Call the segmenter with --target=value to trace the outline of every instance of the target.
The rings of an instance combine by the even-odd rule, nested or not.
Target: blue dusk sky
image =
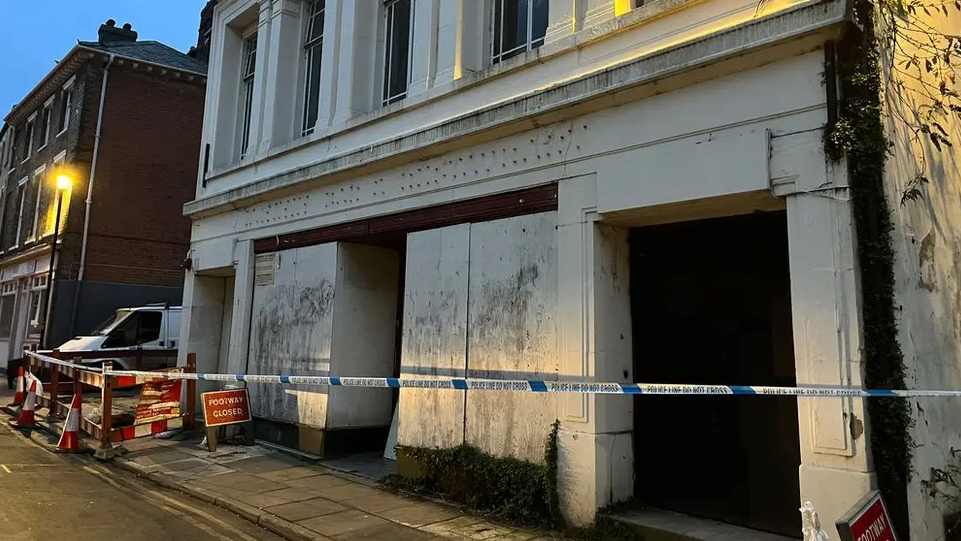
[[[139,34],[139,39],[159,41],[184,52],[196,44],[200,12],[207,0],[0,0],[3,14],[0,18],[0,92],[0,119],[31,90],[79,40],[96,42],[98,26],[113,17],[119,27],[128,21]]]

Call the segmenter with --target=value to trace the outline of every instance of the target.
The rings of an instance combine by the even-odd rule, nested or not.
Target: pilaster
[[[798,384],[862,386],[860,295],[856,257],[855,226],[845,165],[834,163],[824,157],[819,130],[771,138],[771,180],[773,193],[786,197],[787,206],[794,348]],[[868,446],[869,439],[864,400],[859,398],[798,398],[798,411],[802,464],[800,468],[801,501],[813,501],[824,524],[831,524],[876,484]]]
[[[269,27],[267,62],[273,68],[266,76],[265,83],[263,119],[263,134],[259,146],[259,152],[265,152],[274,146],[288,142],[293,136],[295,127],[299,129],[300,125],[294,117],[299,88],[300,46],[302,22],[301,15],[303,4],[300,0],[272,0],[271,21]]]
[[[413,32],[411,48],[411,76],[408,91],[408,97],[423,93],[433,85],[437,69],[438,51],[438,35],[441,0],[414,0],[413,11]]]
[[[560,181],[559,188],[558,231],[558,318],[560,346],[560,379],[607,381],[630,381],[633,370],[629,286],[629,254],[627,246],[627,231],[598,222],[596,210],[596,176],[591,175]],[[593,521],[596,511],[612,502],[629,499],[633,492],[633,398],[629,396],[612,396],[572,394],[560,398],[558,416],[561,422],[559,437],[559,486],[562,508],[568,520],[575,524],[588,524]]]

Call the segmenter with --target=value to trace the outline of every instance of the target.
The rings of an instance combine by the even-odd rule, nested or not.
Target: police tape
[[[930,397],[961,397],[961,391],[935,390],[892,390],[864,389],[850,386],[804,385],[793,387],[631,383],[534,380],[500,380],[473,378],[446,378],[432,379],[418,378],[263,375],[121,371],[110,370],[104,373],[109,376],[127,376],[208,381],[310,386],[332,386],[370,388],[445,389],[453,390],[597,394],[620,395],[700,395],[704,396],[727,395],[752,395],[814,397],[876,397],[899,398]]]
[[[67,361],[62,360],[33,351],[25,350],[24,353],[28,356],[32,357],[44,362],[76,369],[88,372],[96,372],[98,373],[103,372],[103,368],[91,366],[86,366]]]

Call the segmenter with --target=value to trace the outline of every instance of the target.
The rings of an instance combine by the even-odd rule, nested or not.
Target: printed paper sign
[[[255,286],[268,286],[274,284],[275,272],[275,253],[269,253],[265,254],[260,254],[256,256],[255,265]]]
[[[210,427],[249,422],[251,421],[249,402],[249,397],[247,389],[230,390],[202,393],[202,407],[206,426]]]
[[[182,380],[166,380],[158,382],[148,382],[143,384],[136,410],[135,419],[135,425],[145,424],[157,421],[178,418],[181,414],[180,409]]]

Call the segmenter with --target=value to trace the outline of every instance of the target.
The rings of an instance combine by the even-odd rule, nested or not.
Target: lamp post
[[[51,242],[51,253],[46,282],[46,289],[44,293],[44,308],[45,314],[41,340],[41,344],[44,349],[49,349],[48,341],[51,310],[50,302],[53,285],[52,280],[55,267],[59,229],[64,192],[71,188],[72,182],[71,178],[63,173],[59,173],[56,178],[56,195],[57,201],[54,227]]]

